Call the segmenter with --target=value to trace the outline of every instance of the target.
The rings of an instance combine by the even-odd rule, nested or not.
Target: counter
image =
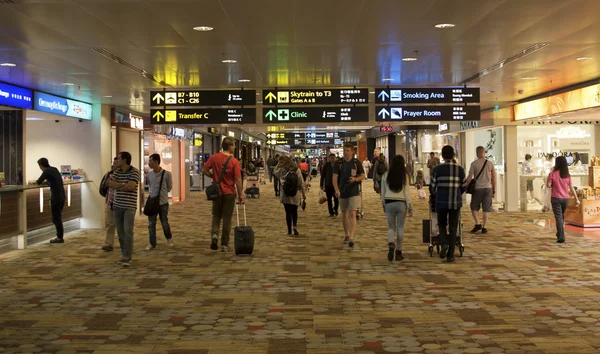
[[[0,188],[0,240],[14,237],[18,238],[17,242],[19,250],[27,247],[27,232],[39,229],[53,225],[50,207],[50,188],[47,186],[28,185],[24,186],[7,186]],[[90,181],[72,181],[64,183],[66,200],[62,215],[63,215],[63,222],[77,219],[82,217],[82,195],[81,190],[82,184],[92,182]]]
[[[585,228],[593,228],[600,227],[600,200],[588,200],[584,199],[580,201],[581,203],[578,207],[574,198],[571,198],[565,215],[565,223]]]

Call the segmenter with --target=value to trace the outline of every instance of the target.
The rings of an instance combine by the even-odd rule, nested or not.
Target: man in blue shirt
[[[350,142],[344,145],[344,158],[334,164],[333,169],[333,186],[335,190],[335,195],[339,199],[341,210],[343,214],[343,223],[345,234],[344,243],[348,244],[351,249],[354,245],[353,241],[356,228],[356,211],[361,205],[360,188],[359,183],[365,178],[363,166],[358,159],[354,158],[354,147]]]
[[[442,248],[440,252],[440,258],[447,258],[447,262],[455,262],[454,255],[460,212],[462,205],[462,194],[466,191],[467,183],[466,174],[463,168],[453,161],[454,155],[454,149],[448,145],[443,147],[442,152],[442,156],[444,163],[433,168],[430,186],[430,193],[435,195],[435,205],[438,221],[440,241]],[[449,223],[449,233],[446,231]]]

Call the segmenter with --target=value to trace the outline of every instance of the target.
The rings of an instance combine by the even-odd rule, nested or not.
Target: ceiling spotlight
[[[224,59],[223,58],[222,63],[230,64],[237,63],[237,60],[229,59]]]
[[[247,79],[239,79],[238,82],[243,83],[247,83],[252,81],[248,79]]]
[[[0,66],[5,67],[14,67],[17,65],[13,63],[8,63],[8,62],[6,63],[0,63]]]
[[[488,94],[492,94],[496,92],[493,90],[489,90],[485,92]]]
[[[592,59],[594,58],[589,57],[579,57],[575,59],[578,61],[594,60]]]
[[[522,77],[521,80],[536,80],[536,78],[534,77]]]
[[[375,94],[375,91],[371,91],[368,93],[372,94]]]
[[[415,57],[406,57],[401,59],[403,60],[401,61],[409,62],[413,61],[417,61],[417,58]]]
[[[385,78],[383,79],[381,80],[383,81],[393,81],[393,78]]]
[[[68,86],[72,86],[75,84],[68,82],[63,83],[62,85]]]
[[[439,24],[436,24],[435,27],[439,29],[454,28],[455,26],[455,24],[447,23],[443,23]]]
[[[110,95],[106,95],[102,97],[106,98],[111,98],[114,96]]]
[[[197,31],[204,32],[212,31],[215,28],[208,26],[197,26],[192,28]]]

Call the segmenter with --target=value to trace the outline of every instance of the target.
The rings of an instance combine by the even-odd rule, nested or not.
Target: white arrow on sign
[[[164,96],[163,98],[162,94],[158,93],[153,97],[153,99],[151,100],[156,101],[157,104],[160,104],[160,100],[163,100],[164,102]]]
[[[389,113],[387,109],[385,108],[383,108],[379,111],[378,116],[382,116],[384,120],[386,117],[387,114],[389,117]]]
[[[387,97],[388,98],[389,98],[389,94],[384,90],[377,96],[380,98],[381,98],[382,102],[385,102]]]

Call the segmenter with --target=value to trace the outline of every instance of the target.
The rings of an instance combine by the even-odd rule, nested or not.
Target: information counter
[[[565,223],[576,226],[586,228],[595,228],[600,227],[600,200],[591,200],[581,199],[581,203],[578,207],[574,198],[571,198],[565,216]]]
[[[49,226],[53,226],[50,205],[50,188],[47,186],[28,185],[26,186],[7,186],[0,188],[0,240],[5,240],[13,237],[17,237],[17,248],[22,249],[27,248],[27,232],[44,228]],[[92,182],[90,181],[73,181],[64,183],[65,193],[65,203],[62,214],[64,222],[77,219],[82,217],[82,184]]]

